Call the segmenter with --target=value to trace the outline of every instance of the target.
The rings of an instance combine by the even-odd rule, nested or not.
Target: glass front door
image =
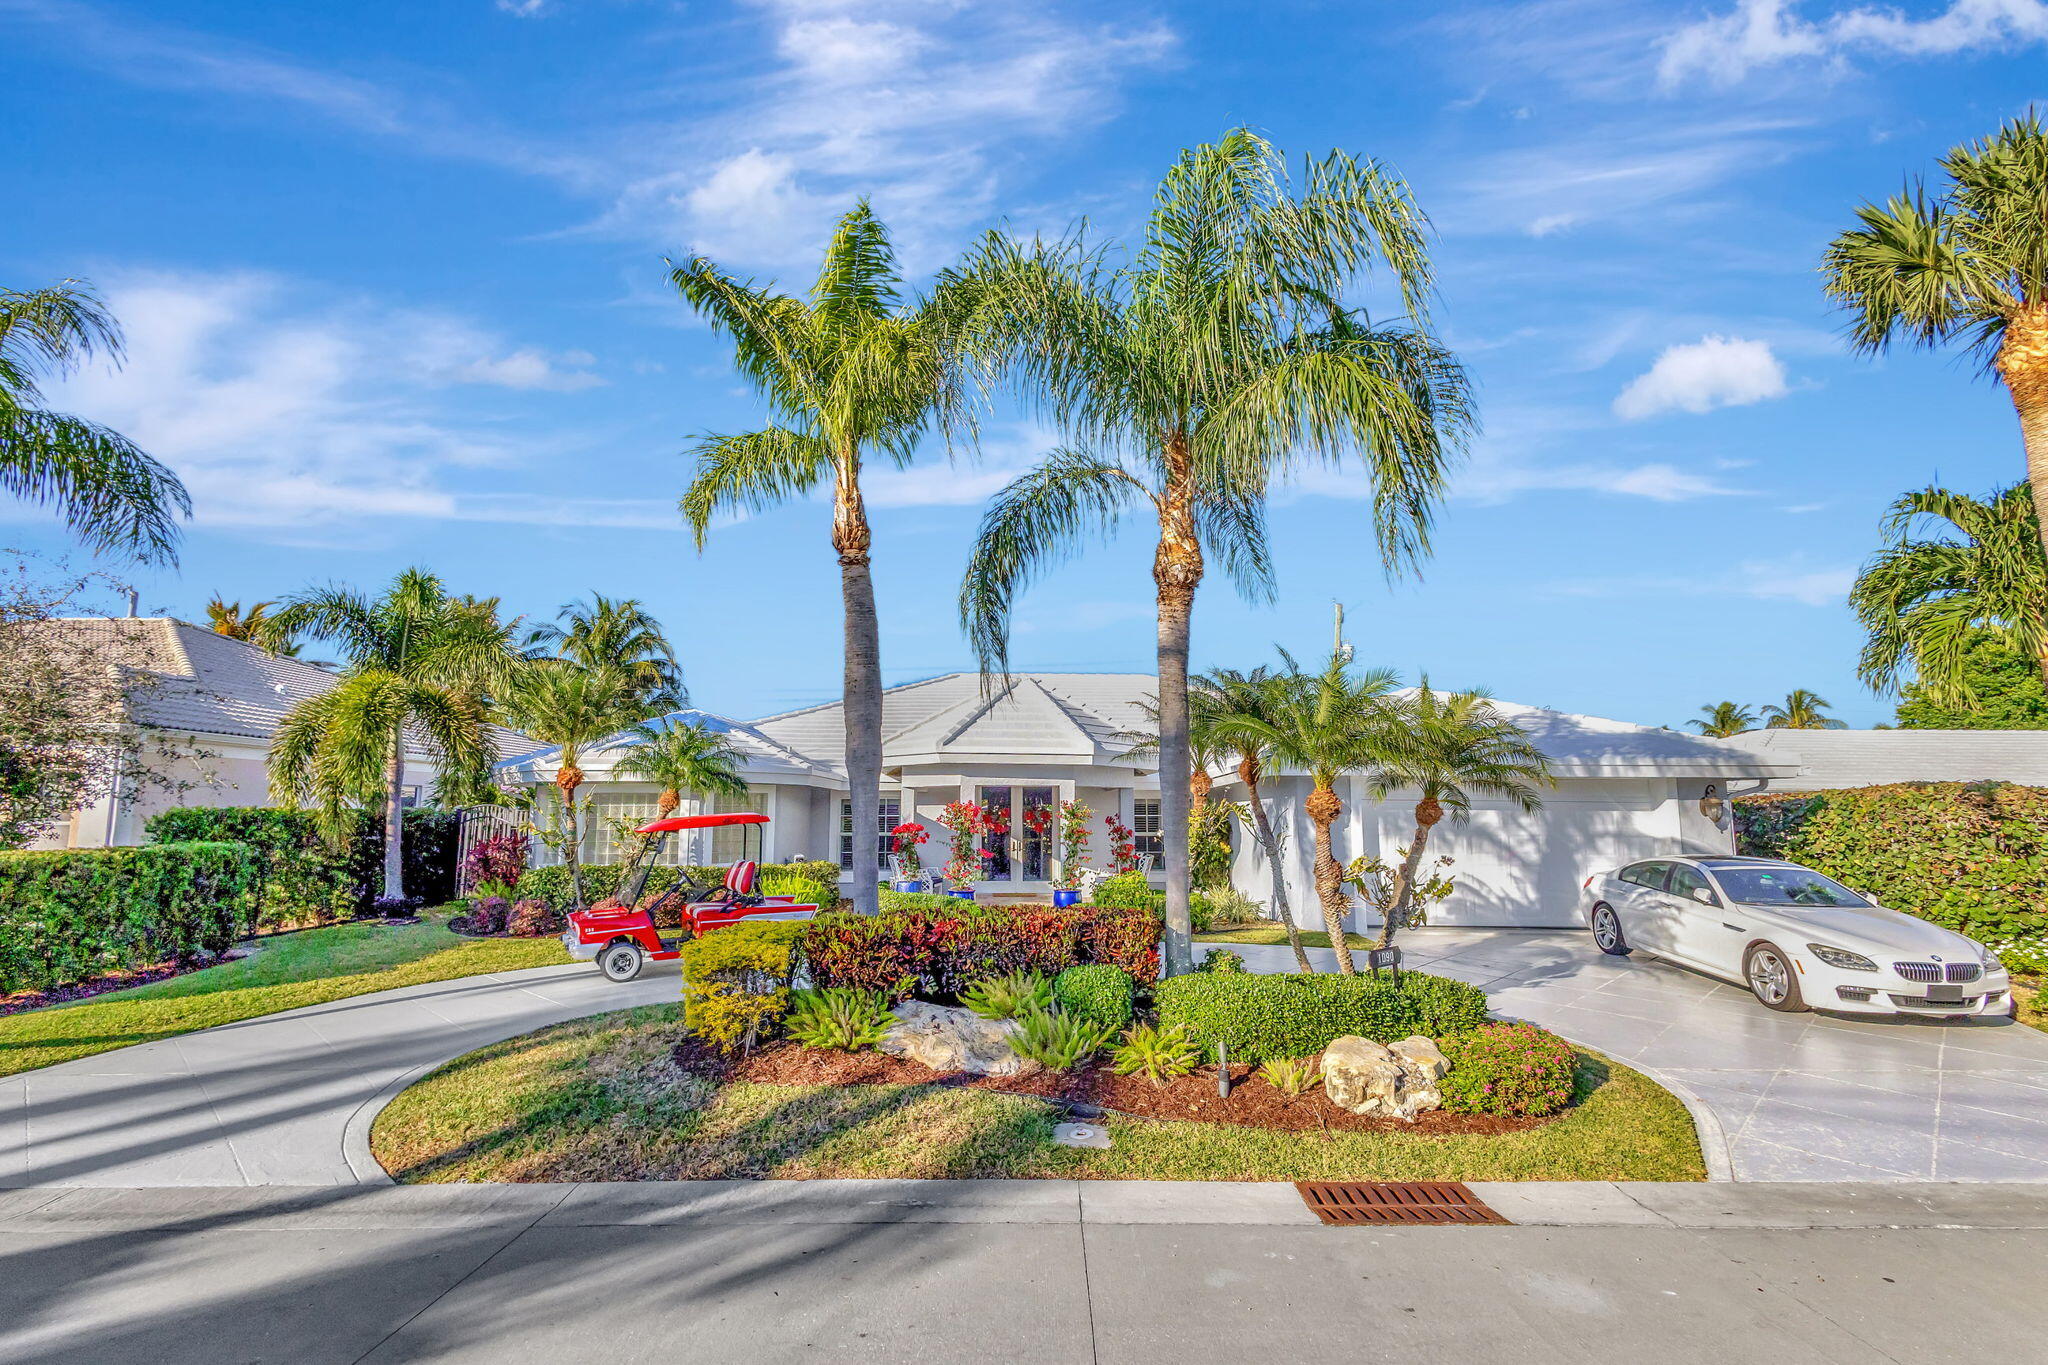
[[[978,801],[983,813],[982,862],[982,879],[992,881],[1012,880],[1011,845],[1013,814],[1012,808],[1013,787],[1004,786],[983,786],[978,789]]]

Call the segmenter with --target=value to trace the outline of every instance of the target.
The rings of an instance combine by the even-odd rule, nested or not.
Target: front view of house
[[[1156,760],[1132,751],[1157,683],[1150,674],[1019,673],[984,690],[981,675],[965,671],[897,686],[884,691],[884,783],[878,829],[854,831],[843,766],[843,714],[837,702],[746,722],[691,710],[670,718],[724,733],[743,756],[748,797],[685,798],[683,812],[754,809],[772,818],[757,836],[735,829],[706,831],[694,843],[672,839],[662,856],[675,864],[725,862],[757,851],[741,839],[760,838],[758,856],[769,862],[817,857],[850,869],[855,837],[875,838],[886,853],[891,829],[914,820],[932,832],[926,862],[943,859],[939,814],[948,803],[968,801],[1009,813],[1007,833],[985,837],[980,900],[1044,901],[1058,875],[1056,832],[1026,813],[1076,800],[1090,808],[1091,863],[1108,865],[1108,816],[1133,830],[1140,857],[1160,853],[1160,794]],[[1440,826],[1431,847],[1450,857],[1458,890],[1432,917],[1444,924],[1542,926],[1574,923],[1579,885],[1591,871],[1655,853],[1732,850],[1728,795],[1794,774],[1797,768],[1728,742],[1501,702],[1547,756],[1557,780],[1533,815],[1506,803],[1476,805],[1468,821]],[[622,855],[617,832],[654,815],[658,792],[652,784],[612,778],[632,745],[622,740],[587,753],[581,761],[596,812],[584,844],[586,859],[610,863]],[[1340,857],[1393,856],[1412,830],[1412,795],[1370,800],[1362,778],[1337,785],[1346,808],[1334,831]],[[1302,808],[1309,781],[1283,771],[1266,776],[1260,793],[1283,841],[1283,872],[1296,918],[1320,924],[1309,881],[1310,828]],[[1234,839],[1233,884],[1259,900],[1269,900],[1274,874],[1241,830]],[[543,749],[500,764],[501,781],[539,786],[554,777],[554,751]],[[1239,802],[1246,796],[1233,771],[1218,766],[1214,796]]]

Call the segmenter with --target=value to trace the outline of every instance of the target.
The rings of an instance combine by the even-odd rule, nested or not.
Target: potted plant
[[[898,825],[891,831],[892,845],[898,877],[892,888],[899,892],[916,892],[923,889],[922,866],[917,846],[927,842],[929,836],[924,825],[918,822],[910,821]]]
[[[1059,837],[1060,841],[1059,872],[1052,898],[1055,908],[1065,908],[1079,903],[1082,899],[1081,878],[1090,839],[1088,820],[1092,813],[1086,805],[1075,799],[1060,802],[1058,813]]]
[[[984,855],[975,849],[975,840],[983,825],[982,809],[977,803],[956,801],[943,806],[938,821],[949,833],[950,856],[943,868],[943,875],[948,884],[947,895],[968,900],[975,899],[971,884],[982,872],[981,860]]]

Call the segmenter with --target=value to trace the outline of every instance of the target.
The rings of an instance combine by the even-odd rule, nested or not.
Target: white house
[[[1831,730],[1756,729],[1731,736],[1728,742],[1745,748],[1774,763],[1795,765],[1795,773],[1768,786],[1776,791],[1817,791],[1904,782],[1966,782],[1995,781],[2048,787],[2048,730],[1935,730],[1931,729]]]
[[[986,900],[1044,900],[1056,875],[1054,837],[1033,835],[1022,817],[1029,808],[1077,799],[1090,807],[1094,861],[1106,862],[1105,815],[1114,814],[1136,831],[1141,853],[1159,850],[1160,804],[1156,761],[1131,757],[1128,735],[1144,730],[1156,680],[1147,674],[1019,673],[986,696],[978,673],[953,673],[884,691],[884,784],[878,841],[900,822],[915,819],[932,831],[924,861],[936,865],[947,856],[937,814],[948,801],[970,800],[1009,808],[1011,829],[978,892]],[[1588,871],[1661,851],[1731,849],[1733,833],[1723,798],[1730,786],[1790,776],[1795,769],[1737,745],[1619,722],[1504,704],[1549,758],[1559,779],[1538,813],[1483,803],[1463,825],[1445,822],[1432,845],[1453,857],[1458,890],[1436,921],[1480,925],[1555,925],[1573,922],[1579,885]],[[750,796],[715,803],[717,809],[757,809],[771,817],[760,852],[764,859],[824,858],[850,867],[854,837],[844,775],[842,707],[833,703],[746,722],[690,711],[675,717],[725,731],[743,754]],[[586,857],[603,862],[618,856],[615,830],[654,813],[655,787],[614,777],[613,766],[631,747],[621,740],[582,757],[598,816],[585,844]],[[1410,835],[1413,799],[1397,793],[1382,803],[1366,799],[1362,781],[1346,779],[1338,789],[1346,808],[1335,830],[1341,858],[1373,852],[1390,859]],[[1303,923],[1319,922],[1309,885],[1309,828],[1301,808],[1307,779],[1280,772],[1261,784],[1268,809],[1283,832],[1290,901]],[[676,862],[723,862],[739,855],[739,832],[720,831],[694,845],[674,840],[664,856]],[[1257,899],[1269,898],[1272,874],[1248,837],[1237,838],[1234,882]],[[543,750],[500,764],[501,779],[543,784],[553,777],[553,751]],[[1217,769],[1217,796],[1242,798],[1233,771]],[[706,805],[690,796],[685,814]]]

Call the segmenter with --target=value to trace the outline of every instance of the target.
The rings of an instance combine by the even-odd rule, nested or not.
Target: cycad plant
[[[385,828],[383,895],[403,899],[402,818],[408,736],[416,737],[436,765],[436,796],[447,802],[480,795],[496,757],[488,704],[518,663],[512,648],[514,626],[498,620],[494,602],[451,597],[438,577],[421,569],[408,569],[375,600],[336,586],[290,596],[271,620],[278,631],[314,635],[336,644],[345,660],[339,685],[297,705],[280,723],[269,760],[272,786],[287,805],[314,804],[332,834],[349,808],[381,809]]]
[[[1686,722],[1703,736],[1718,738],[1732,736],[1754,727],[1757,721],[1757,714],[1747,707],[1732,701],[1722,701],[1700,708],[1700,716]]]
[[[1869,636],[1858,667],[1863,680],[1882,693],[1897,688],[1909,672],[1927,697],[1950,705],[1969,703],[1972,652],[1987,633],[2034,663],[2048,679],[2048,557],[2043,554],[2034,502],[2024,483],[2002,489],[1986,502],[1936,487],[1910,492],[1894,502],[1884,527],[1886,545],[1865,564],[1848,598]]]
[[[1073,244],[1020,243],[992,234],[967,267],[975,311],[960,335],[976,355],[1007,366],[1027,397],[1055,417],[1073,441],[997,494],[986,511],[961,589],[961,619],[986,672],[1005,670],[1012,609],[1028,582],[1134,512],[1153,527],[1163,845],[1166,864],[1166,972],[1191,969],[1188,840],[1191,807],[1188,674],[1192,602],[1213,558],[1251,599],[1272,594],[1263,510],[1269,486],[1310,462],[1361,464],[1381,566],[1396,573],[1426,553],[1433,511],[1473,421],[1465,374],[1426,326],[1432,279],[1423,217],[1402,181],[1376,163],[1339,154],[1306,165],[1297,188],[1265,140],[1243,129],[1183,153],[1162,180],[1138,247],[1116,268]],[[1384,266],[1407,310],[1407,321],[1374,321],[1342,299],[1372,266]]]
[[[1507,800],[1529,814],[1541,807],[1540,788],[1554,784],[1547,758],[1518,723],[1479,691],[1444,693],[1431,688],[1425,679],[1400,707],[1400,722],[1376,756],[1368,790],[1381,801],[1398,792],[1414,792],[1414,832],[1396,874],[1392,903],[1383,920],[1377,947],[1388,947],[1398,926],[1405,926],[1416,897],[1418,877],[1433,829],[1448,816],[1459,823],[1469,818],[1474,796]]]
[[[1801,688],[1790,691],[1782,703],[1765,703],[1761,710],[1765,729],[1833,730],[1847,728],[1847,722],[1826,715],[1831,703],[1810,690]]]
[[[2048,131],[2032,111],[2007,123],[1989,138],[1955,147],[1939,163],[1944,181],[1932,194],[1917,181],[1882,205],[1866,203],[1856,211],[1860,226],[1836,236],[1822,266],[1827,293],[1850,314],[1849,338],[1860,351],[1879,353],[1898,337],[1930,349],[1961,342],[2004,384],[2019,418],[2039,536],[2048,535]]]
[[[175,475],[116,432],[84,419],[43,409],[40,382],[65,376],[96,356],[118,363],[123,350],[119,328],[86,283],[67,279],[53,286],[26,291],[0,288],[0,489],[37,504],[54,504],[73,533],[93,551],[125,555],[146,563],[175,564],[179,518],[191,515],[189,495]]]
[[[651,711],[673,710],[688,704],[677,658],[658,621],[635,599],[617,599],[593,592],[590,602],[572,601],[559,610],[556,623],[537,625],[527,635],[526,648],[530,658],[551,655],[591,668],[610,667],[621,670],[640,689]]]
[[[670,278],[687,303],[732,341],[737,367],[771,406],[775,423],[757,432],[705,435],[693,447],[698,469],[680,503],[701,547],[714,518],[729,511],[766,509],[829,484],[832,491],[831,543],[839,561],[844,629],[843,711],[853,839],[852,900],[859,913],[876,912],[879,860],[882,701],[877,620],[871,572],[872,536],[860,485],[863,466],[876,458],[901,466],[912,458],[919,434],[957,409],[947,334],[950,292],[913,304],[903,303],[893,248],[884,226],[864,201],[840,220],[809,296],[797,298],[738,279],[702,257],[673,268]]]

